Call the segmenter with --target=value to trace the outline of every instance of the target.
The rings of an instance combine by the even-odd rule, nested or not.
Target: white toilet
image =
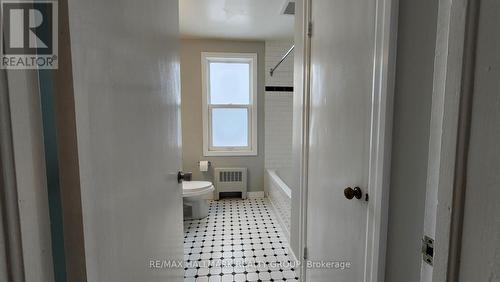
[[[209,208],[206,198],[212,193],[215,189],[212,183],[207,181],[182,181],[183,193],[184,205],[191,209],[191,214],[187,217],[194,219],[200,219],[208,216]]]

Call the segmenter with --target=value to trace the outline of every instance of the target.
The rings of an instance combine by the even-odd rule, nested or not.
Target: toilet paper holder
[[[211,162],[206,160],[202,160],[198,162],[198,165],[200,172],[209,172],[211,164]]]

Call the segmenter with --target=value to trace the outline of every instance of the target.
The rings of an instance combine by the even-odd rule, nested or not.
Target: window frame
[[[257,53],[232,53],[210,52],[202,52],[201,57],[202,79],[202,105],[203,127],[203,152],[204,156],[254,156],[258,154],[257,124],[258,120],[257,98],[258,94],[257,87]],[[233,63],[249,63],[250,71],[250,92],[250,104],[210,104],[210,69],[209,71],[210,62]],[[212,110],[216,108],[222,108],[233,109],[242,108],[247,109],[248,113],[247,119],[248,123],[248,146],[244,147],[217,147],[212,145]]]

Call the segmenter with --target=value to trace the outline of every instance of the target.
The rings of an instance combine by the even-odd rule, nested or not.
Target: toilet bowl
[[[182,181],[183,193],[184,205],[191,209],[191,213],[188,217],[194,219],[200,219],[208,216],[209,211],[209,207],[207,202],[205,198],[211,194],[215,189],[212,183],[207,181]]]

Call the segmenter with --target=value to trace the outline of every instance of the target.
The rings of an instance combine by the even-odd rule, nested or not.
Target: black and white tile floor
[[[184,220],[184,242],[185,282],[229,282],[252,281],[299,281],[295,271],[296,265],[289,253],[289,248],[275,217],[271,210],[269,202],[265,199],[250,199],[246,200],[234,199],[226,199],[218,201],[210,201],[209,217],[199,220]]]

